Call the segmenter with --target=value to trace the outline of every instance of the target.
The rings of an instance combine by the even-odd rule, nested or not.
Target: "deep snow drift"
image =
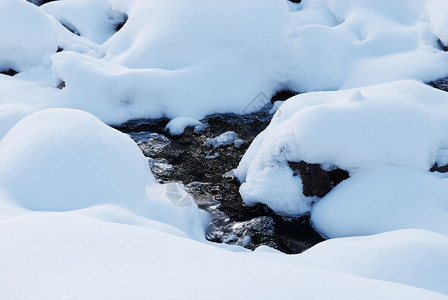
[[[448,2],[440,0],[413,1],[409,0],[305,0],[298,4],[270,0],[224,1],[198,0],[60,0],[37,6],[23,0],[1,0],[0,5],[0,116],[0,287],[2,297],[18,299],[41,298],[210,298],[210,294],[220,298],[393,299],[446,299],[448,214],[448,177],[444,174],[429,171],[434,164],[448,164],[448,95],[423,83],[448,77]],[[209,220],[179,183],[156,184],[148,163],[132,139],[107,126],[138,118],[172,118],[166,129],[172,134],[181,135],[186,126],[203,126],[198,120],[211,113],[247,113],[260,109],[280,89],[304,93],[281,104],[269,127],[254,140],[235,173],[242,182],[241,194],[247,204],[264,203],[280,214],[294,216],[310,213],[314,226],[327,237],[359,236],[329,240],[299,255],[287,256],[264,246],[251,253],[243,248],[212,244],[204,239],[204,227]],[[319,163],[324,169],[342,168],[351,175],[322,199],[303,196],[301,178],[294,175],[287,162]],[[214,147],[240,142],[233,132],[207,142]]]

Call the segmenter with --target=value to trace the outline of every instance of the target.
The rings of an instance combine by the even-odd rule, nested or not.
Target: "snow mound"
[[[404,230],[389,232],[373,236],[345,238],[328,240],[315,246],[296,257],[298,263],[306,266],[315,267],[386,281],[396,282],[442,293],[448,295],[448,287],[447,283],[448,273],[448,238],[428,231],[408,229]]]
[[[385,0],[375,1],[304,0],[301,4],[301,9],[290,13],[288,37],[294,47],[290,85],[290,89],[298,91],[306,91],[329,90],[358,87],[402,79],[415,79],[423,81],[430,81],[448,75],[448,53],[441,51],[434,33],[444,39],[446,34],[446,4],[441,1],[415,1],[399,0],[389,1]]]
[[[12,0],[1,0],[0,5],[0,71],[4,71],[11,69],[18,71],[23,71],[30,68],[46,64],[50,64],[50,56],[56,52],[58,48],[58,34],[56,28],[52,19],[33,4],[24,1]]]
[[[266,204],[279,213],[286,215],[299,215],[309,211],[312,199],[305,197],[301,192],[301,182],[299,177],[294,176],[287,162],[304,162],[322,165],[324,169],[340,168],[349,171],[351,176],[377,168],[392,166],[408,168],[426,174],[436,161],[441,149],[446,149],[448,145],[448,97],[446,93],[412,81],[399,81],[392,83],[351,90],[302,94],[288,100],[279,108],[268,128],[256,138],[244,156],[235,173],[239,180],[243,182],[240,191],[245,202],[250,205],[259,202]],[[422,185],[422,194],[430,194],[431,190]],[[393,192],[388,190],[377,191],[382,194]],[[406,187],[396,186],[396,191]]]
[[[448,201],[446,197],[448,190],[448,178],[441,178],[437,175],[431,174],[413,169],[390,167],[355,174],[350,178],[343,182],[313,207],[312,212],[312,222],[321,233],[328,237],[354,236],[372,234],[405,228],[421,228],[448,235]]]
[[[187,127],[190,127],[199,128],[203,127],[203,124],[199,121],[197,119],[184,117],[180,117],[172,120],[166,125],[165,130],[168,130],[171,135],[181,135]]]
[[[150,171],[148,162],[132,139],[126,135],[109,127],[92,115],[83,111],[67,109],[48,109],[31,114],[14,126],[0,142],[0,187],[8,196],[8,203],[14,203],[17,207],[35,211],[68,211],[100,205],[115,205],[147,218],[167,223],[182,230],[189,236],[199,240],[204,239],[203,218],[192,198],[180,186],[173,190],[170,186],[157,184]],[[178,199],[182,199],[181,206]]]
[[[62,24],[77,34],[90,40],[98,44],[102,44],[112,36],[116,31],[118,25],[122,24],[126,21],[127,17],[126,15],[113,10],[108,0],[97,0],[93,1],[89,0],[66,0],[64,1],[53,1],[42,6],[42,10],[48,14],[53,16]]]
[[[145,197],[145,187],[151,178],[148,163],[135,143],[127,136],[109,127],[90,114],[84,112],[65,109],[50,109],[37,112],[20,121],[0,142],[0,186],[5,187],[14,198],[23,206],[32,210],[48,210],[63,211],[77,209],[103,203],[128,203]]]

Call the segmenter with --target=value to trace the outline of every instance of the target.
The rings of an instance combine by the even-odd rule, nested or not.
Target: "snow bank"
[[[0,71],[5,71],[9,69],[13,69],[17,71],[23,71],[30,68],[50,63],[50,56],[56,52],[58,48],[58,36],[56,28],[51,18],[42,12],[39,8],[32,4],[24,1],[14,0],[1,0],[0,5]]]
[[[428,231],[420,230],[401,230],[372,236],[347,238],[327,240],[296,256],[296,262],[302,265],[357,275],[369,278],[400,283],[434,291],[448,295],[448,287],[447,283],[448,273],[448,238]]]
[[[0,289],[4,298],[32,298],[37,299],[60,298],[110,298],[155,299],[180,298],[209,299],[211,295],[219,299],[277,298],[286,299],[295,299],[299,296],[308,299],[445,299],[446,296],[408,286],[369,279],[342,273],[301,266],[293,263],[293,257],[283,255],[275,260],[262,258],[254,253],[235,253],[162,232],[150,224],[142,225],[132,225],[107,222],[76,212],[63,213],[62,212],[33,214],[0,221],[0,265],[5,272],[0,272]]]
[[[432,27],[434,34],[441,34],[446,23],[446,16],[440,8],[446,5],[440,1],[433,1],[429,11],[432,16],[429,21],[426,7],[427,1],[409,1],[405,0],[387,1],[368,1],[304,0],[301,4],[301,10],[290,13],[288,37],[294,45],[294,66],[292,72],[290,89],[301,91],[331,90],[364,86],[402,79],[415,79],[423,81],[430,81],[448,75],[448,54],[439,50],[436,37],[431,31]]]
[[[353,90],[302,94],[288,100],[279,108],[268,128],[256,138],[244,156],[235,173],[238,178],[244,182],[240,190],[242,197],[247,204],[251,205],[257,202],[265,203],[280,214],[289,215],[299,215],[309,211],[312,199],[304,197],[301,191],[301,182],[299,177],[294,177],[287,161],[298,162],[304,160],[309,163],[320,164],[326,169],[339,168],[349,171],[353,178],[382,167],[393,166],[411,169],[423,176],[431,176],[425,175],[436,161],[444,158],[442,149],[446,149],[448,144],[448,97],[446,93],[412,81],[400,81],[392,83]],[[388,185],[386,178],[383,186],[377,179],[369,183],[381,197],[391,194],[405,193],[408,188],[404,183],[396,186]],[[348,189],[355,188],[359,193],[354,193],[343,201],[362,204],[369,202],[360,195],[365,193],[349,180],[343,185]],[[408,183],[414,188],[419,189],[420,193],[414,193],[414,197],[420,201],[422,196],[434,195],[428,186]],[[390,223],[388,230],[419,224],[413,223],[411,216],[405,225]],[[375,215],[379,220],[370,226],[379,228],[382,221],[386,222],[384,218]],[[384,198],[384,205],[378,205],[377,210],[387,211],[387,202]],[[337,192],[343,190],[342,186],[327,196],[332,198]],[[397,178],[396,172],[393,168],[388,170],[393,178]],[[366,232],[360,229],[358,234],[366,234],[378,232]],[[403,205],[399,208],[406,209],[405,197],[403,197]],[[369,218],[360,213],[358,219]],[[443,186],[445,182],[435,178]],[[345,205],[343,211],[348,210],[349,206]],[[363,186],[369,185],[365,180]],[[354,225],[353,230],[360,227]],[[366,213],[372,212],[366,208]],[[394,199],[388,195],[387,199]],[[349,218],[344,221],[350,223]]]
[[[436,175],[411,169],[394,167],[355,174],[349,179],[343,182],[313,207],[312,214],[312,222],[325,236],[330,237],[351,236],[372,234],[405,228],[421,228],[448,235],[448,201],[446,197],[448,190],[448,178],[442,178]]]
[[[184,190],[168,191],[166,185],[157,185],[150,171],[148,162],[132,139],[116,130],[109,127],[88,113],[76,110],[64,109],[49,109],[34,113],[19,122],[0,142],[0,190],[4,190],[16,206],[35,211],[66,211],[85,208],[98,205],[116,205],[148,218],[164,222],[179,228],[194,238],[204,239],[201,217],[196,205],[189,195]],[[175,197],[183,198],[182,206],[174,202]]]
[[[108,123],[122,122],[131,118],[150,117],[188,117],[200,119],[206,115],[218,112],[249,112],[248,103],[263,90],[268,96],[273,94],[285,76],[284,67],[287,61],[288,46],[284,34],[284,25],[287,14],[287,3],[272,1],[247,1],[243,3],[234,0],[223,3],[197,0],[188,0],[181,3],[170,1],[109,1],[105,8],[128,15],[128,19],[124,27],[104,43],[100,50],[101,60],[73,53],[59,53],[53,56],[53,68],[55,76],[66,82],[64,96],[71,107],[90,111]],[[69,5],[81,8],[81,4],[91,2],[64,1],[45,5],[43,9],[61,19]],[[90,27],[91,19],[98,23],[103,21],[88,17],[85,22],[78,12],[70,10],[67,14],[72,15],[75,26]],[[103,4],[95,4],[96,10]]]
[[[53,16],[62,24],[77,34],[90,40],[98,44],[102,44],[112,36],[116,31],[118,25],[125,22],[126,19],[126,15],[113,10],[107,0],[97,0],[93,1],[89,0],[68,0],[63,1],[53,1],[42,6],[42,10],[48,14]]]

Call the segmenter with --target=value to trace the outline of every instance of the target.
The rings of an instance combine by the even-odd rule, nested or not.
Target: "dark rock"
[[[301,0],[289,0],[290,2],[297,3],[301,3]]]
[[[50,2],[55,1],[57,0],[27,0],[27,1],[32,3],[38,6],[40,6],[44,4]]]
[[[447,46],[439,39],[438,38],[437,43],[438,45],[441,50],[445,52],[448,52],[448,46]]]
[[[290,98],[299,94],[300,93],[289,90],[283,90],[278,92],[271,98],[271,102],[272,104],[277,101],[284,101]]]
[[[17,71],[12,69],[7,69],[9,70],[1,71],[0,72],[0,73],[6,75],[11,76],[13,76],[19,73]]]
[[[300,176],[302,180],[303,188],[303,194],[306,196],[314,196],[323,197],[335,186],[345,179],[349,178],[349,174],[347,171],[340,169],[336,169],[331,171],[327,171],[323,170],[319,164],[310,164],[303,161],[298,162],[288,162],[289,166],[294,172],[294,176]]]
[[[188,192],[192,195],[200,208],[209,212],[212,216],[207,233],[207,239],[216,242],[242,245],[250,249],[254,249],[260,245],[267,245],[287,253],[299,253],[324,239],[311,227],[308,217],[298,218],[284,218],[277,215],[265,205],[258,204],[253,207],[249,207],[245,205],[239,193],[240,184],[234,177],[232,171],[238,164],[251,142],[270,122],[272,115],[268,109],[259,112],[245,115],[227,114],[218,114],[209,116],[201,121],[205,126],[199,133],[188,127],[183,134],[178,136],[169,136],[164,129],[169,120],[164,118],[155,120],[134,120],[114,127],[130,135],[134,139],[150,162],[152,171],[157,181],[161,183],[174,182],[181,182],[185,184]],[[207,148],[206,141],[228,131],[233,131],[237,133],[239,138],[245,141],[239,148],[232,144],[215,148]],[[332,181],[327,173],[327,180]]]
[[[437,161],[432,168],[431,167],[430,172],[434,172],[447,173],[448,171],[448,165],[440,166],[438,166]]]
[[[121,20],[117,21],[119,22],[115,24],[115,31],[117,32],[124,26],[128,19],[128,15],[123,13],[122,12],[122,16]]]
[[[64,81],[61,81],[57,86],[58,89],[62,89],[66,87],[64,86],[66,86]]]
[[[428,85],[429,85],[435,88],[448,92],[448,78],[444,78],[436,81],[429,82]]]

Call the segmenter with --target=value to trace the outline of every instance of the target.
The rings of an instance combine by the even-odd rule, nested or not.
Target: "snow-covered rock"
[[[247,151],[235,173],[243,183],[240,191],[245,202],[250,205],[260,202],[266,204],[279,213],[286,215],[298,215],[307,213],[314,198],[303,196],[300,176],[294,176],[288,162],[305,162],[322,165],[323,169],[341,168],[350,172],[352,178],[322,199],[322,208],[341,192],[345,190],[345,201],[349,201],[352,205],[339,205],[344,212],[352,211],[358,220],[363,219],[365,214],[379,219],[371,224],[371,231],[361,230],[362,226],[352,224],[352,230],[359,230],[356,234],[368,234],[416,225],[421,228],[435,229],[430,222],[422,222],[411,215],[404,217],[408,199],[405,195],[411,194],[414,200],[432,207],[431,201],[438,204],[429,210],[434,209],[442,214],[437,219],[443,220],[443,208],[447,202],[435,197],[430,186],[418,184],[421,175],[436,183],[443,190],[446,185],[445,181],[433,175],[427,174],[436,161],[445,159],[441,154],[448,144],[448,97],[446,93],[413,81],[400,81],[392,83],[351,90],[313,93],[299,95],[285,102],[278,110],[268,128],[257,137]],[[388,222],[385,218],[375,214],[367,207],[379,202],[371,198],[362,196],[366,190],[362,191],[361,185],[365,188],[369,183],[384,203],[376,207],[377,211],[388,212],[388,202],[399,197],[402,204],[397,206],[396,213],[391,215],[389,226],[382,228],[382,222]],[[377,168],[396,167],[387,169],[383,181],[377,176],[375,180],[366,180],[356,185],[356,176],[367,176]],[[334,211],[332,216],[349,225],[351,219],[344,214]],[[405,176],[400,168],[407,168],[420,175],[412,176]],[[405,181],[394,185],[387,178]],[[366,210],[362,213],[354,208],[358,205]],[[348,197],[350,189],[357,189]],[[406,218],[406,222],[399,222],[401,217]],[[317,226],[325,233],[324,227]],[[339,236],[334,233],[328,236]],[[403,214],[398,213],[403,209]]]

